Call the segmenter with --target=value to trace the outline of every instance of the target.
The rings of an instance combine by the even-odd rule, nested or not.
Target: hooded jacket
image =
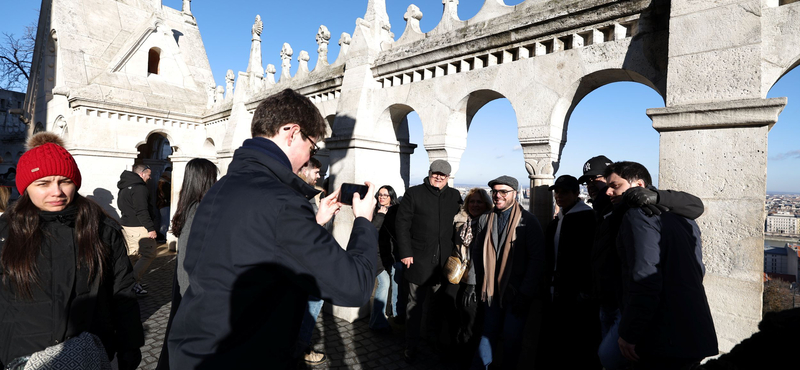
[[[247,139],[235,153],[227,174],[211,187],[198,206],[188,238],[184,266],[189,278],[189,286],[174,317],[168,341],[170,367],[177,369],[267,368],[280,369],[294,365],[290,357],[299,332],[309,294],[339,306],[360,307],[368,302],[374,287],[377,255],[378,231],[365,217],[355,219],[347,248],[343,249],[328,231],[318,224],[308,198],[318,192],[293,173],[289,159],[277,145],[266,138]]]
[[[122,214],[121,219],[122,226],[137,227],[145,227],[148,232],[155,231],[153,219],[153,213],[149,198],[149,191],[144,180],[134,172],[125,170],[123,171],[117,184],[119,191],[117,200],[119,209]]]
[[[458,191],[446,185],[441,189],[432,186],[426,176],[421,184],[408,189],[402,199],[398,208],[395,225],[400,260],[409,257],[414,257],[413,264],[404,272],[404,276],[408,281],[418,285],[428,284],[432,277],[438,279],[440,274],[436,274],[445,264],[453,249],[453,220],[463,202]]]
[[[99,229],[102,243],[108,248],[108,258],[102,281],[96,277],[90,282],[87,268],[66,261],[78,261],[74,235],[76,207],[71,206],[60,212],[40,212],[42,230],[45,236],[36,261],[38,286],[33,286],[33,299],[20,298],[13,287],[0,283],[0,367],[17,357],[29,355],[87,331],[99,336],[110,358],[116,352],[137,349],[144,344],[143,330],[140,319],[139,305],[131,289],[134,281],[125,243],[119,227],[115,222],[107,218],[102,221]],[[8,234],[7,218],[0,216],[0,253]]]

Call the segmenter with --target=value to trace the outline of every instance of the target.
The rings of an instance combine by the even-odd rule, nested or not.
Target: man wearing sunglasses
[[[310,295],[339,306],[360,307],[368,302],[373,290],[376,273],[378,234],[371,222],[375,201],[375,188],[371,183],[364,199],[354,194],[352,209],[355,218],[347,248],[342,248],[323,226],[341,206],[336,200],[340,190],[321,200],[316,218],[308,199],[319,192],[295,175],[317,150],[316,142],[325,136],[326,122],[311,101],[302,95],[288,89],[263,100],[255,110],[251,127],[252,139],[246,140],[235,152],[227,173],[206,194],[198,207],[186,249],[184,266],[189,278],[189,285],[171,327],[168,346],[171,367],[176,369],[269,368],[281,369],[293,367],[292,353]]]

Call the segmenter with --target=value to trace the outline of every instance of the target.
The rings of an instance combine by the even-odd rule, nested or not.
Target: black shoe
[[[404,356],[405,362],[409,364],[413,364],[416,360],[416,349],[410,348],[405,350],[404,351]]]

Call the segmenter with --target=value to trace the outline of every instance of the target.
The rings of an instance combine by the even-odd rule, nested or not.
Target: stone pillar
[[[704,284],[715,325],[721,351],[726,352],[757,330],[757,324],[761,319],[763,280],[763,239],[768,133],[786,103],[786,98],[770,99],[747,99],[734,101],[675,106],[647,110],[655,129],[660,132],[660,160],[659,184],[661,188],[685,191],[704,199],[705,213],[697,221],[702,233],[703,257],[706,269]]]
[[[180,193],[185,175],[186,166],[189,161],[195,157],[189,156],[173,155],[168,158],[172,162],[171,184],[172,182],[170,202],[170,221],[172,220],[176,211]],[[169,232],[167,234],[167,243],[170,251],[177,251],[177,237],[172,232],[171,221],[170,222]]]
[[[559,143],[550,138],[542,138],[540,139],[529,139],[521,140],[525,162],[526,169],[529,174],[531,191],[530,198],[530,212],[535,215],[544,230],[549,222],[553,219],[553,199],[552,192],[548,189],[554,182],[554,174],[558,167],[558,154],[560,147]]]

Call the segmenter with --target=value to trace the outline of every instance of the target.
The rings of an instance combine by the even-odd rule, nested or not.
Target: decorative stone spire
[[[352,40],[351,35],[345,32],[343,32],[340,37],[338,44],[340,45],[340,54],[342,55],[346,55],[349,48]]]
[[[331,35],[327,27],[323,25],[321,25],[318,30],[316,37],[316,41],[318,45],[318,58],[315,70],[321,66],[328,65],[328,46],[331,36]]]
[[[183,0],[182,11],[183,13],[188,15],[192,15],[191,10],[191,1],[193,0]]]
[[[263,30],[263,24],[260,15],[256,15],[254,24],[251,29],[252,33],[252,39],[250,55],[247,71],[252,76],[262,78],[264,73],[262,62],[261,47],[261,40],[260,36]]]
[[[280,57],[282,61],[281,68],[282,68],[280,80],[282,81],[285,79],[291,79],[291,59],[293,55],[293,51],[291,47],[288,43],[284,43],[280,53]]]
[[[224,97],[225,89],[220,85],[221,86],[217,86],[215,90],[215,103],[218,104],[224,101]]]
[[[308,52],[303,49],[299,54],[298,58],[299,66],[295,78],[305,76],[309,73],[308,62],[310,59]]]
[[[233,71],[234,70],[229,69],[226,74],[226,100],[230,100],[233,98],[234,86],[235,75]]]
[[[267,76],[266,74],[266,79],[267,83],[271,84],[275,84],[275,75],[277,71],[275,65],[271,64],[268,64],[266,70]]]
[[[458,16],[458,8],[459,0],[442,0],[443,8],[444,6],[442,19],[438,27],[445,31],[455,28],[461,21]]]
[[[400,44],[412,42],[423,39],[425,35],[420,28],[420,21],[424,15],[417,6],[413,4],[410,4],[404,16],[404,20],[406,20],[406,27],[401,37],[397,42]]]

